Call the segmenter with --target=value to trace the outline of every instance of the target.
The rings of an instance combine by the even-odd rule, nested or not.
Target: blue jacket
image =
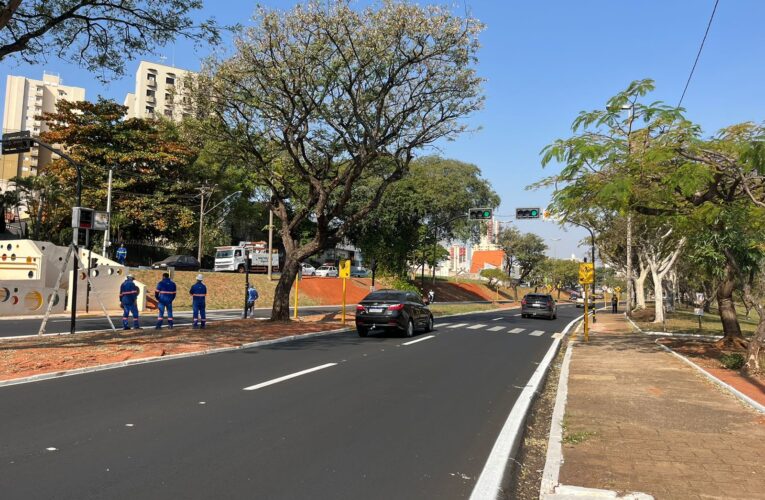
[[[120,301],[122,305],[132,305],[136,303],[139,292],[137,285],[131,280],[127,280],[122,283],[120,290]]]
[[[194,304],[200,305],[204,305],[207,292],[206,286],[202,282],[198,282],[190,288],[190,293],[192,296],[192,300]]]
[[[155,292],[155,297],[160,303],[165,304],[171,304],[176,296],[176,284],[169,278],[163,278],[157,285]]]
[[[120,246],[116,252],[117,258],[125,258],[127,254],[127,252],[126,248]]]
[[[255,302],[258,298],[259,296],[257,291],[254,287],[250,287],[248,290],[248,301],[251,302]]]

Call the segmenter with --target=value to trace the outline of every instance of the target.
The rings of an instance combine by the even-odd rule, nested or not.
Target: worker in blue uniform
[[[120,244],[120,246],[116,252],[116,256],[118,261],[121,265],[125,265],[126,258],[127,254],[127,251],[123,244]]]
[[[125,281],[122,284],[120,288],[120,302],[123,308],[123,329],[128,330],[130,329],[128,325],[129,316],[132,312],[133,318],[134,328],[140,329],[138,309],[137,306],[137,302],[139,291],[137,286],[134,282],[134,277],[132,274],[128,274]]]
[[[176,285],[170,278],[169,273],[163,273],[163,279],[157,284],[155,292],[155,298],[157,299],[158,313],[156,329],[161,329],[164,321],[165,309],[167,312],[168,327],[172,329],[174,325],[172,303],[176,296]]]
[[[191,287],[190,292],[192,296],[193,320],[193,328],[205,328],[206,320],[206,299],[207,291],[206,287],[203,283],[203,274],[198,274],[196,278],[197,282]]]

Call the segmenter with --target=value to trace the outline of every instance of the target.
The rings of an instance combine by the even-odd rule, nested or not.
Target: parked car
[[[551,294],[542,294],[528,293],[522,300],[521,314],[523,318],[542,316],[552,320],[557,318],[557,305]]]
[[[370,271],[363,267],[361,267],[353,266],[350,273],[352,278],[353,277],[367,277],[371,274]]]
[[[165,269],[172,267],[178,270],[198,271],[200,268],[200,263],[195,257],[186,255],[173,255],[161,261],[152,264],[152,269]]]
[[[338,269],[334,266],[324,265],[319,267],[319,268],[315,270],[315,275],[322,277],[338,277]]]
[[[584,301],[585,299],[583,295],[581,295],[576,298],[576,306],[577,308],[584,307]],[[592,307],[594,304],[594,300],[591,294],[587,296],[587,301],[588,307]]]
[[[357,305],[355,322],[359,337],[366,337],[371,329],[392,330],[402,332],[408,337],[412,337],[417,329],[427,332],[433,331],[434,325],[434,320],[431,312],[417,293],[397,290],[384,289],[370,293]]]
[[[305,276],[314,276],[316,273],[316,269],[311,265],[307,263],[302,263],[301,265],[302,275]]]

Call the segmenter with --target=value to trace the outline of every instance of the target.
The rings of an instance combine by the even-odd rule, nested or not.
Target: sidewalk
[[[580,335],[573,347],[569,369],[568,394],[563,422],[562,464],[558,484],[623,492],[642,492],[660,499],[765,498],[765,415],[755,411],[720,389],[679,359],[657,346],[652,338],[636,334],[623,315],[599,314],[587,344]],[[569,498],[559,493],[547,498]],[[568,490],[559,486],[558,493]]]

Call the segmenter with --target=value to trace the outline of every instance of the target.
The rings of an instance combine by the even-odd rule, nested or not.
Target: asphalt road
[[[581,312],[571,306],[560,306],[558,321],[522,319],[517,310],[466,315],[436,320],[437,331],[410,339],[376,334],[363,339],[350,332],[234,352],[165,361],[0,388],[0,491],[3,499],[61,498],[66,499],[106,498],[431,499],[468,498],[512,406],[558,332]]]
[[[0,319],[0,337],[10,337],[32,335],[37,335],[42,320],[38,318],[31,318],[27,319]],[[77,319],[76,332],[83,332],[109,330],[110,326],[108,320],[104,317],[86,317]],[[46,333],[53,334],[68,333],[70,329],[70,317],[55,316],[50,318],[46,327]],[[242,309],[234,310],[207,310],[207,321],[210,323],[221,320],[242,318]],[[341,307],[333,306],[305,306],[298,309],[299,316],[339,311]],[[146,329],[153,328],[156,324],[156,311],[146,311],[140,315],[140,325]],[[187,325],[193,322],[191,311],[176,311],[173,316],[175,325]],[[254,310],[254,318],[269,318],[271,311],[270,307]],[[117,314],[111,318],[116,328],[121,330],[122,326],[121,314]],[[133,321],[131,316],[130,324],[132,327]],[[167,327],[167,321],[163,324]]]

